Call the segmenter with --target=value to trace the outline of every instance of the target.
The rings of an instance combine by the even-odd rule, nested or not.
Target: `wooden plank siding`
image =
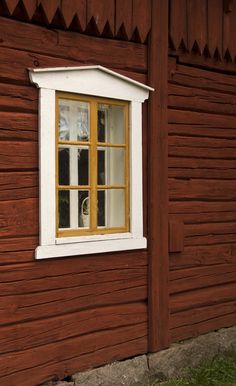
[[[118,38],[124,40],[130,40],[143,43],[147,40],[147,37],[151,27],[151,0],[126,0],[125,3],[118,0],[72,0],[38,0],[1,0],[0,5],[0,15],[6,16],[28,22],[37,23],[53,27],[58,27],[62,29],[67,29],[82,33],[110,38]]]
[[[233,0],[230,8],[225,7],[227,1],[221,0],[170,0],[170,22],[169,26],[170,40],[170,50],[179,52],[180,56],[182,52],[203,55],[207,58],[214,58],[218,60],[225,60],[229,62],[234,62],[236,54],[235,36],[236,32],[235,28],[236,4]]]
[[[189,338],[215,329],[232,325],[236,323],[236,300],[235,296],[236,268],[236,122],[235,117],[236,77],[218,72],[212,72],[195,67],[174,63],[172,58],[170,64],[168,111],[169,127],[169,217],[170,223],[176,223],[183,227],[183,233],[170,234],[175,243],[183,243],[183,249],[174,251],[170,255],[170,328],[172,341]]]
[[[72,32],[49,30],[44,27],[20,22],[2,17],[0,23],[0,188],[0,377],[3,386],[14,386],[20,384],[27,386],[35,386],[49,379],[61,379],[80,370],[148,352],[147,272],[148,268],[147,251],[136,251],[40,261],[34,260],[34,251],[38,244],[39,233],[38,208],[39,201],[38,170],[38,90],[29,83],[27,68],[51,66],[76,66],[85,64],[101,64],[141,82],[147,82],[147,47],[141,44],[91,37]],[[147,106],[145,106],[143,122],[144,140],[144,181],[147,181]],[[144,228],[147,235],[147,182],[144,189],[145,210],[144,217]],[[40,2],[48,16],[50,11],[46,7],[47,2]],[[50,21],[54,11],[52,2]],[[94,2],[90,2],[92,11]]]

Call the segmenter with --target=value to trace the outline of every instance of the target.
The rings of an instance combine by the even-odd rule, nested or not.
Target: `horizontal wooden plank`
[[[11,172],[0,172],[0,201],[5,200],[5,201],[21,199],[28,198],[34,198],[39,196],[39,177],[37,172],[23,172],[19,171]],[[19,147],[21,146],[19,143]]]
[[[175,214],[176,213],[184,214],[183,213],[189,214],[190,213],[195,213],[200,214],[198,213],[224,212],[228,212],[235,211],[236,209],[236,202],[232,201],[219,202],[203,201],[189,201],[169,202],[169,213]]]
[[[182,168],[177,168],[173,167],[168,169],[168,175],[170,178],[191,179],[195,178],[200,179],[204,179],[209,180],[207,179],[235,180],[236,171],[236,167],[235,169],[200,169],[186,168],[188,167]]]
[[[17,236],[27,236],[38,235],[38,199],[32,198],[26,198],[28,199],[5,201],[0,201],[0,226],[1,230],[0,235],[1,238]]]
[[[194,337],[195,337],[208,332],[222,328],[229,327],[236,324],[236,313],[235,311],[236,305],[235,301],[207,307],[199,308],[171,315],[170,320],[173,327],[170,331],[172,343],[173,342]],[[179,324],[176,328],[174,325],[178,323]]]
[[[170,277],[170,294],[174,294],[190,290],[210,287],[224,284],[229,283],[234,283],[236,280],[236,263],[232,264],[221,264],[216,266],[204,267],[191,268],[182,270],[178,270],[177,272],[171,272]],[[180,277],[181,273],[183,275]]]
[[[1,278],[1,286],[2,290],[0,298],[0,312],[2,324],[14,323],[18,321],[34,320],[67,313],[98,306],[111,305],[146,300],[147,296],[147,257],[146,252],[134,252],[130,253],[107,254],[96,256],[88,256],[70,259],[58,259],[51,261],[33,262],[28,264],[24,264],[5,266],[0,266]],[[12,304],[12,308],[7,307],[7,304]]]
[[[178,146],[170,145],[168,149],[169,155],[175,157],[188,157],[216,159],[220,160],[223,159],[228,160],[226,159],[231,159],[235,160],[235,167],[236,165],[236,149],[234,148],[214,148],[208,147],[210,148],[202,147],[193,147],[186,146],[183,141],[182,146]]]
[[[191,325],[185,325],[178,328],[173,329],[170,331],[171,339],[173,343],[178,341],[196,337],[200,335],[220,329],[230,327],[235,325],[236,321],[236,313],[234,312],[232,313],[226,314],[200,323],[196,323]]]
[[[211,234],[213,233],[209,232],[209,234],[199,235],[197,235],[185,237],[184,241],[184,245],[186,246],[207,245],[224,244],[233,243],[235,242],[235,233]]]
[[[200,267],[207,268],[216,265],[224,265],[228,264],[229,266],[236,263],[236,248],[234,251],[234,244],[222,244],[224,245],[219,245],[191,246],[185,246],[184,251],[180,254],[174,254],[174,253],[170,255],[170,267],[173,272],[177,277],[178,273],[177,270],[180,270],[181,273],[183,269],[186,269]]]
[[[89,63],[103,64],[111,67],[137,71],[140,72],[147,72],[147,47],[141,44],[97,38],[91,38],[69,32],[63,32],[61,31],[58,36],[59,38],[58,42],[60,49],[64,50],[64,52],[68,52],[68,57],[74,59],[79,59]],[[110,55],[111,51],[113,55]],[[126,59],[124,63],[124,58]]]
[[[196,309],[200,307],[215,305],[230,301],[235,301],[236,282],[228,284],[217,286],[212,286],[212,287],[195,290],[191,290],[187,292],[184,292],[176,294],[172,294],[170,301],[170,308],[172,313],[176,313],[181,311],[185,311],[191,309]]]
[[[236,222],[236,211],[230,211],[223,212],[215,211],[217,212],[193,213],[187,213],[169,214],[169,220],[172,221],[176,221],[183,222],[186,224],[208,223],[223,222]]]
[[[0,141],[0,171],[5,169],[9,170],[14,169],[12,170],[27,169],[34,169],[38,168],[38,147],[36,142],[22,141],[21,142],[15,141]]]
[[[169,183],[169,196],[171,200],[186,199],[203,200],[214,199],[215,201],[220,200],[232,200],[236,201],[236,180],[211,180],[209,179],[205,180],[197,179],[191,180],[177,179],[173,179],[169,178],[168,185]]]
[[[142,251],[131,251],[111,253],[95,255],[80,256],[79,258],[74,257],[68,258],[48,259],[40,261],[35,261],[29,264],[2,267],[0,268],[1,282],[9,282],[25,280],[42,279],[49,278],[49,289],[50,287],[50,283],[56,278],[60,277],[64,278],[68,275],[81,274],[88,274],[94,281],[97,274],[99,282],[101,279],[99,275],[105,271],[107,271],[109,276],[114,269],[114,275],[116,271],[122,270],[127,272],[131,269],[141,269],[145,277],[147,270],[147,250]],[[40,269],[38,269],[39,263],[40,265]]]
[[[171,84],[169,84],[168,97],[168,103],[170,108],[176,108],[194,111],[199,111],[213,113],[217,110],[217,114],[233,115],[236,113],[236,109],[235,94],[228,94],[214,91],[210,90],[206,90],[200,89],[196,87],[189,87]]]
[[[34,320],[78,311],[94,307],[98,307],[139,301],[147,298],[147,281],[145,277],[138,279],[134,278],[129,281],[119,280],[112,282],[93,284],[72,286],[72,287],[63,288],[63,282],[61,283],[62,289],[52,290],[34,293],[26,293],[18,295],[1,297],[0,302],[0,309],[1,325],[13,324],[19,322]],[[12,306],[9,308],[9,303]]]
[[[204,119],[207,114],[202,114],[202,122],[201,124],[199,113],[192,112],[193,115],[192,120],[187,112],[179,111],[179,114],[174,114],[174,119],[178,119],[179,123],[172,123],[168,125],[169,136],[175,135],[184,136],[184,137],[188,136],[197,138],[201,139],[208,138],[213,142],[217,139],[224,139],[235,140],[236,136],[236,132],[235,127],[223,128],[221,123],[215,121],[215,124],[212,126],[208,119],[204,123]],[[181,118],[181,113],[187,114],[186,120],[189,122],[185,122],[184,117]],[[212,117],[213,121],[216,117]],[[193,122],[191,123],[191,119]]]
[[[38,241],[37,243],[36,241],[34,249],[28,250],[27,244],[26,243],[25,248],[27,250],[17,251],[0,252],[0,265],[6,265],[20,263],[24,263],[29,262],[34,260],[35,256],[35,249],[38,245]],[[3,240],[3,239],[1,239],[0,241],[2,244]],[[4,241],[8,242],[8,239],[4,240]]]
[[[34,292],[36,299],[42,291],[58,290],[74,288],[81,288],[81,297],[84,290],[87,294],[90,294],[90,290],[92,290],[92,286],[98,287],[99,285],[103,286],[105,285],[112,288],[112,282],[122,288],[122,280],[125,289],[125,281],[139,282],[144,283],[146,279],[146,271],[142,268],[130,268],[126,270],[119,269],[109,270],[105,270],[95,274],[91,278],[91,272],[75,273],[53,276],[48,275],[48,276],[41,278],[30,278],[11,281],[11,277],[15,275],[9,275],[8,272],[11,268],[9,266],[8,271],[3,269],[0,272],[6,272],[6,281],[0,282],[0,298],[6,296],[23,295],[33,296]],[[23,266],[21,270],[25,270]],[[129,284],[126,288],[130,288]],[[37,265],[38,268],[39,263]]]
[[[207,235],[211,234],[212,235],[216,235],[221,234],[219,235],[228,234],[236,234],[236,222],[221,222],[219,223],[212,223],[192,224],[186,224],[184,229],[184,233],[186,237],[190,236]]]
[[[184,167],[182,168],[204,169],[230,169],[235,169],[236,164],[236,160],[234,159],[220,159],[208,158],[208,152],[205,153],[205,159],[203,156],[200,158],[196,157],[198,156],[197,150],[194,156],[192,157],[191,158],[191,153],[190,151],[188,156],[185,156],[184,151],[184,149],[181,149],[181,153],[177,156],[169,156],[169,167],[173,168],[175,167],[179,168]]]
[[[177,328],[186,325],[192,325],[207,321],[217,317],[233,313],[235,313],[236,309],[236,301],[234,300],[224,303],[220,303],[220,304],[202,307],[194,310],[192,309],[185,311],[173,314],[171,314],[171,329]]]
[[[5,111],[24,112],[36,113],[38,108],[38,90],[33,87],[26,87],[19,85],[15,85],[3,83],[0,83],[0,107],[1,111]]]
[[[129,69],[146,72],[147,68],[147,47],[141,44],[120,41],[116,40],[96,38],[79,34],[77,33],[51,30],[31,24],[24,24],[11,20],[0,18],[0,33],[3,38],[1,42],[1,47],[12,48],[20,50],[52,56],[69,60],[73,60],[77,61],[77,65],[79,65],[78,61],[84,63],[101,64],[116,68]],[[17,30],[17,36],[13,31]],[[126,58],[125,65],[123,58]],[[42,65],[37,63],[38,67]],[[113,55],[109,55],[112,51]],[[61,62],[60,66],[64,65]],[[37,61],[36,57],[33,59]]]
[[[6,112],[0,111],[0,139],[8,140],[6,139],[15,140],[23,140],[38,141],[38,118],[36,114],[19,113],[15,111],[14,112]]]
[[[2,255],[6,252],[20,252],[29,250],[30,251],[34,249],[35,249],[38,244],[38,237],[32,236],[24,236],[26,237],[21,237],[5,238],[1,238],[0,247],[0,252]]]
[[[194,66],[184,65],[178,64],[176,70],[171,72],[171,76],[170,81],[176,84],[184,86],[192,87],[196,87],[200,89],[220,91],[235,94],[236,81],[235,76],[229,74],[225,74],[221,72],[211,71],[205,70]]]
[[[146,352],[147,348],[147,323],[141,323],[134,326],[133,325],[114,329],[109,329],[104,331],[86,335],[80,337],[67,339],[63,341],[52,344],[45,345],[40,347],[18,352],[14,355],[10,354],[5,354],[0,357],[0,377],[4,385],[13,385],[17,376],[17,382],[29,386],[40,383],[56,376],[60,379],[68,375],[84,369],[92,363],[97,366],[107,362],[125,358]]]
[[[169,109],[168,120],[170,124],[182,124],[178,127],[179,131],[176,131],[176,127],[169,125],[169,132],[180,134],[180,133],[190,135],[194,134],[200,136],[207,136],[206,134],[204,135],[204,130],[211,128],[215,130],[210,131],[212,136],[218,137],[217,136],[218,131],[215,129],[230,129],[229,133],[232,133],[232,137],[235,138],[236,134],[236,117],[232,116],[228,117],[229,116],[220,115],[216,113],[212,114],[207,113],[203,114],[199,112],[188,111],[172,109]],[[193,126],[192,131],[188,131],[188,125]],[[224,138],[227,138],[228,136],[228,131],[226,131]],[[181,125],[184,127],[181,129]],[[218,132],[222,134],[222,131]]]
[[[51,318],[44,320],[37,320],[33,322],[22,323],[6,327],[0,328],[0,354],[9,352],[22,351],[30,348],[57,342],[66,339],[96,332],[127,326],[136,325],[147,321],[147,305],[143,303],[126,304],[97,308]]]
[[[225,149],[232,148],[236,149],[236,138],[225,139],[223,138],[214,138],[200,137],[188,135],[189,136],[183,135],[170,135],[168,139],[168,142],[169,146],[185,146],[197,148],[206,148],[206,150],[210,148],[215,149],[221,148]]]

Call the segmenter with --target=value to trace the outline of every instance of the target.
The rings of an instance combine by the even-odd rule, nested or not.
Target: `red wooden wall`
[[[38,90],[29,84],[27,67],[47,66],[78,65],[83,63],[102,64],[140,81],[146,82],[147,60],[147,47],[133,43],[99,39],[80,35],[73,32],[51,31],[46,28],[14,21],[4,18],[0,18],[0,157],[0,357],[0,383],[5,386],[15,385],[34,386],[50,378],[57,377],[62,378],[79,370],[143,353],[147,351],[147,251],[139,251],[40,261],[34,261],[34,250],[38,243],[38,127],[37,120]],[[148,169],[144,158],[144,170]],[[144,134],[146,125],[144,119]]]
[[[170,323],[172,341],[188,338],[216,329],[236,324],[236,117],[236,75],[231,75],[176,63],[176,59],[172,58],[169,62],[170,66],[169,83],[169,108],[168,112],[169,128],[169,217],[174,226],[172,232],[179,232],[171,236],[179,241],[180,248],[175,249],[180,252],[170,253],[170,308],[171,312]]]
[[[49,26],[53,28],[67,29],[91,35],[140,42],[146,42],[151,28],[151,0],[71,0],[0,0],[0,14],[28,22]],[[188,52],[194,51],[221,60],[234,61],[236,54],[236,5],[235,0],[169,0],[169,23],[170,45],[173,50],[184,50]]]
[[[236,277],[236,146],[235,96],[236,92],[235,61],[235,1],[212,0],[170,0],[169,19],[170,46],[168,91],[167,86],[167,0],[154,1],[155,15],[150,13],[151,0],[100,1],[90,0],[71,1],[65,0],[0,0],[0,113],[0,379],[3,386],[34,386],[53,377],[62,378],[79,370],[167,346],[169,331],[172,342],[236,323],[235,285]],[[120,253],[40,261],[34,261],[34,250],[38,243],[38,126],[37,121],[38,91],[29,83],[27,67],[101,64],[145,83],[149,80],[157,90],[151,98],[149,114],[149,128],[147,124],[147,108],[144,109],[144,214],[145,232],[149,237],[149,251]],[[170,247],[176,251],[167,256],[167,157],[167,116],[169,123],[169,203]],[[169,306],[170,310],[170,332],[167,323]],[[168,288],[168,268],[170,262],[170,282]],[[151,15],[154,28],[150,33]],[[147,306],[149,290],[149,314]],[[167,92],[169,96],[167,113]]]

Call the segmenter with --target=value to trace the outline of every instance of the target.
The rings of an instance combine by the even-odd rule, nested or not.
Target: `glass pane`
[[[98,150],[98,182],[97,180],[98,185],[104,185],[106,184],[105,173],[105,158],[106,154],[105,149],[101,149],[103,150]]]
[[[102,190],[98,191],[98,216],[97,220],[98,222],[98,226],[106,226],[107,228],[120,227],[125,227],[125,189],[108,189],[106,190]]]
[[[80,191],[78,192],[79,208],[79,227],[85,228],[89,228],[90,226],[90,206],[89,191]]]
[[[60,99],[59,100],[59,140],[82,141],[89,141],[89,103],[75,100]]]
[[[66,147],[62,145],[59,148],[59,160],[58,164],[59,180],[59,185],[89,185],[89,149],[85,147],[80,147],[72,145]]]
[[[125,148],[115,148],[107,147],[105,148],[99,148],[98,153],[98,186],[103,184],[108,185],[120,185],[125,184]]]
[[[97,217],[97,221],[98,227],[103,226],[103,227],[106,226],[106,205],[105,207],[106,201],[106,192],[105,190],[101,190],[97,192],[98,210]]]
[[[69,228],[70,226],[70,198],[69,191],[65,190],[67,191],[59,191],[58,194],[58,207],[59,215],[58,213],[59,221],[59,228]]]
[[[85,148],[79,148],[78,151],[78,184],[81,185],[88,185],[89,183],[89,150]]]
[[[58,159],[59,185],[69,185],[70,177],[70,171],[69,158],[70,160],[69,152],[69,148],[65,148],[59,147],[58,152]]]
[[[125,144],[125,119],[124,108],[123,106],[119,106],[103,104],[98,104],[98,142],[105,142],[117,144]]]

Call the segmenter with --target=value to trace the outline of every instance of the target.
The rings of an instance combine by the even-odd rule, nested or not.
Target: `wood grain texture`
[[[0,172],[0,201],[4,201],[15,200],[30,198],[37,198],[39,195],[39,191],[38,172],[27,172],[17,171],[11,172]]]
[[[176,51],[182,44],[187,48],[188,47],[187,34],[188,30],[187,25],[187,1],[185,0],[171,0],[170,3],[170,25],[169,27],[171,40],[173,45],[172,49],[173,47]]]
[[[143,45],[139,44],[108,39],[96,39],[89,36],[82,35],[72,32],[66,32],[54,30],[48,30],[42,27],[33,25],[20,23],[2,18],[0,18],[0,35],[3,36],[1,43],[1,47],[16,49],[24,51],[28,51],[29,60],[31,60],[31,66],[24,62],[24,67],[18,68],[28,77],[26,69],[28,67],[46,66],[38,60],[36,54],[41,54],[52,57],[55,57],[54,61],[57,62],[57,66],[69,65],[69,61],[76,61],[76,65],[88,63],[93,64],[100,64],[114,68],[129,69],[133,71],[144,72],[147,70],[147,48]],[[18,32],[17,38],[13,32],[16,28]],[[49,64],[49,58],[47,58],[48,62],[47,66],[53,66],[53,64]],[[5,63],[7,58],[3,59],[3,64]],[[109,55],[111,51],[114,55]]]
[[[70,374],[86,369],[92,362],[96,367],[109,361],[113,361],[128,357],[134,356],[138,353],[144,353],[147,349],[146,339],[147,329],[146,323],[141,323],[135,326],[130,326],[118,328],[112,328],[106,331],[98,332],[75,338],[70,338],[51,345],[46,345],[36,348],[18,352],[18,355],[13,357],[12,354],[5,354],[0,357],[0,372],[2,382],[7,386],[14,385],[15,377],[26,386],[30,386],[41,383],[47,380],[57,377],[60,379]],[[29,369],[29,361],[32,365]]]
[[[170,332],[172,341],[189,338],[215,329],[234,324],[236,319],[235,287],[236,249],[235,245],[236,235],[236,154],[235,150],[236,124],[233,111],[236,91],[235,76],[217,72],[212,72],[191,66],[176,64],[176,68],[171,61],[169,92],[169,186],[169,222],[182,222],[184,226],[184,247],[182,253],[170,253],[170,297],[171,301]],[[217,9],[213,15],[217,16]]]
[[[0,350],[0,354],[18,351],[23,351],[27,349],[61,341],[65,339],[71,338],[93,333],[99,331],[109,330],[111,327],[114,328],[129,326],[134,326],[147,321],[147,308],[146,303],[141,303],[127,304],[114,306],[110,306],[87,310],[40,320],[3,327],[0,329],[1,333],[0,342],[2,342]]]
[[[192,87],[199,89],[206,90],[214,90],[220,92],[230,93],[234,94],[235,92],[236,80],[234,75],[227,74],[220,72],[210,71],[192,66],[177,64],[176,68],[172,68],[169,79],[171,83],[179,84],[183,86]]]
[[[217,49],[221,59],[222,57],[222,33],[223,21],[222,4],[222,0],[208,0],[207,7],[208,5],[208,48],[212,57],[213,57]]]
[[[122,0],[116,0],[116,35],[124,39],[125,37],[127,40],[131,39],[132,35],[132,15],[133,7],[132,9],[133,1],[131,0],[126,0],[125,2]]]
[[[149,351],[155,351],[169,346],[169,331],[168,327],[169,313],[168,276],[169,269],[168,250],[168,193],[167,176],[168,160],[167,137],[167,104],[168,50],[168,27],[167,23],[168,17],[168,3],[164,1],[154,1],[152,3],[152,27],[149,45],[149,84],[155,88],[155,92],[151,93],[149,104],[149,138],[151,138],[149,145],[148,185],[149,189],[149,194],[148,198],[149,206],[149,218],[148,222],[149,236],[148,242],[149,256]]]
[[[96,36],[100,36],[107,33],[106,29],[109,25],[109,33],[114,34],[114,29],[116,32],[114,37],[138,41],[141,39],[142,43],[146,41],[151,25],[151,17],[150,0],[140,1],[140,0],[121,2],[113,0],[106,1],[88,0],[53,0],[50,2],[46,0],[42,0],[38,1],[34,0],[4,0],[5,7],[1,10],[3,15],[11,16],[14,19],[19,19],[25,21],[39,22],[44,25],[51,25],[52,27],[56,24],[61,29],[67,28],[81,32],[88,33]],[[120,26],[126,30],[125,36],[120,30]],[[135,27],[138,31],[138,35],[135,34]],[[114,28],[118,25],[117,29]],[[127,7],[126,3],[129,3]]]
[[[69,28],[71,24],[73,21],[73,19],[77,17],[78,19],[81,30],[84,31],[86,27],[86,0],[76,0],[72,1],[62,0],[61,3],[61,11],[67,28]]]
[[[223,303],[218,305],[202,307],[192,310],[186,311],[179,313],[171,315],[171,321],[173,328],[171,329],[171,333],[172,341],[177,341],[180,339],[186,339],[210,332],[214,329],[219,329],[223,327],[229,327],[235,324],[236,319],[236,315],[235,310],[236,304],[234,300],[229,302]],[[184,321],[188,320],[188,324]]]
[[[132,24],[133,33],[135,34],[135,30],[137,29],[137,32],[139,36],[141,42],[145,42],[146,39],[150,28],[151,22],[151,0],[133,0]],[[135,36],[134,34],[133,37],[134,41],[135,40]]]
[[[107,27],[109,26],[110,33],[113,35],[109,37],[114,37],[115,12],[115,2],[113,1],[100,0],[99,2],[96,0],[87,0],[87,22],[88,24],[91,20],[93,18],[99,33],[100,34],[102,34],[107,23]]]
[[[225,244],[206,245],[198,246],[185,246],[184,250],[181,254],[172,254],[170,258],[170,266],[174,273],[176,275],[184,269],[202,267],[208,268],[217,265],[228,264],[229,267],[236,262],[236,255],[233,242],[232,244],[223,243]]]

